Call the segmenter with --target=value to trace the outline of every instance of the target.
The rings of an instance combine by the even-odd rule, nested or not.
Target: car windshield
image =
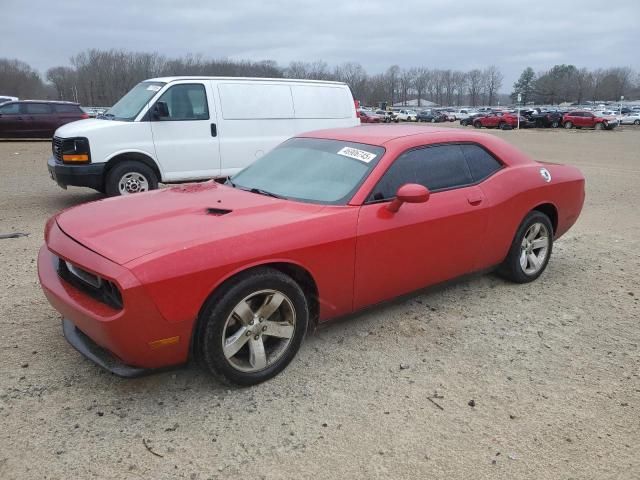
[[[164,82],[142,82],[137,85],[124,96],[100,117],[112,120],[133,121],[142,109],[165,84]]]
[[[346,204],[386,151],[381,147],[339,140],[307,138],[294,138],[285,142],[232,177],[228,182],[234,187],[263,194],[306,202],[328,204]]]

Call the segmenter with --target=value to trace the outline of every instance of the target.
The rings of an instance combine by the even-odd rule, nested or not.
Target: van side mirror
[[[169,116],[169,112],[168,107],[166,102],[160,101],[153,106],[152,113],[153,117],[157,119],[170,117]]]
[[[418,184],[404,184],[397,190],[396,197],[387,207],[390,212],[395,213],[397,212],[403,203],[423,203],[429,200],[430,194],[429,190],[425,186]]]

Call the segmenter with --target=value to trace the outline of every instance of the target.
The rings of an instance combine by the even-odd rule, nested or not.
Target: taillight
[[[83,113],[81,116],[81,119],[86,119],[90,118],[88,114],[87,113]]]

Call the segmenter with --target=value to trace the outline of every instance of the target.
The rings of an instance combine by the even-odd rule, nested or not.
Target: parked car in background
[[[507,112],[494,112],[484,116],[478,117],[473,120],[473,126],[476,128],[491,128],[510,129],[518,126],[518,116],[519,115]],[[531,126],[525,117],[521,116],[520,119],[520,128]]]
[[[401,126],[366,126],[311,132],[285,142],[223,184],[212,182],[167,188],[141,195],[88,203],[64,211],[47,221],[38,260],[38,276],[46,298],[64,317],[62,330],[68,342],[95,363],[121,376],[135,376],[160,368],[183,364],[194,358],[221,381],[252,386],[276,376],[294,359],[309,328],[472,272],[496,269],[505,279],[524,285],[541,277],[550,260],[554,243],[570,229],[580,215],[585,196],[583,174],[571,165],[539,163],[498,137],[460,130]],[[311,377],[321,365],[302,368]]]
[[[475,113],[471,113],[465,118],[460,119],[460,123],[462,126],[466,126],[473,125],[474,120],[485,116],[489,113],[486,112],[473,112]]]
[[[90,118],[77,103],[56,101],[22,100],[6,102],[0,105],[0,138],[51,138],[58,127],[75,121]]]
[[[380,123],[384,122],[384,117],[381,116],[369,110],[362,110],[358,112],[361,123]]]
[[[375,113],[381,116],[383,120],[384,123],[389,123],[394,122],[398,123],[398,119],[393,111],[379,109],[375,111]]]
[[[216,77],[167,77],[142,81],[99,118],[63,126],[56,131],[52,146],[53,154],[48,163],[49,175],[64,189],[67,185],[84,186],[112,195],[123,195],[156,189],[159,182],[168,183],[230,176],[244,168],[292,135],[316,129],[355,126],[361,124],[349,86],[344,83],[308,80]]]
[[[396,117],[401,121],[405,121],[412,122],[417,121],[417,117],[418,115],[416,111],[412,110],[405,109],[401,109],[396,112]]]
[[[574,128],[584,128],[605,129],[610,130],[614,128],[618,125],[618,120],[614,117],[604,116],[600,116],[592,112],[581,110],[575,110],[564,115],[562,121],[563,127],[569,129]]]
[[[629,125],[633,124],[636,125],[640,125],[640,112],[636,112],[634,113],[630,113],[626,115],[619,117],[619,121],[621,125]]]
[[[431,109],[432,110],[423,110],[417,114],[417,122],[423,122],[438,123],[448,121],[447,115],[443,112]]]
[[[530,111],[521,112],[522,115],[534,124],[532,125],[539,128],[557,128],[561,126],[564,112],[558,111],[543,111],[539,109],[529,110]]]
[[[475,110],[462,108],[464,109],[458,109],[454,110],[453,114],[457,120],[462,120],[467,118],[471,115],[477,113]]]
[[[106,112],[109,109],[106,107],[81,107],[89,116],[90,118],[94,118],[98,117]]]

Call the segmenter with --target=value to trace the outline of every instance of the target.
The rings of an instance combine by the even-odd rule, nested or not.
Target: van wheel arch
[[[152,158],[147,155],[137,152],[127,152],[116,155],[107,162],[104,174],[104,178],[106,179],[110,170],[111,170],[117,165],[125,161],[137,161],[143,163],[154,171],[159,181],[162,181],[162,176],[157,164]],[[106,188],[105,184],[102,188]]]

